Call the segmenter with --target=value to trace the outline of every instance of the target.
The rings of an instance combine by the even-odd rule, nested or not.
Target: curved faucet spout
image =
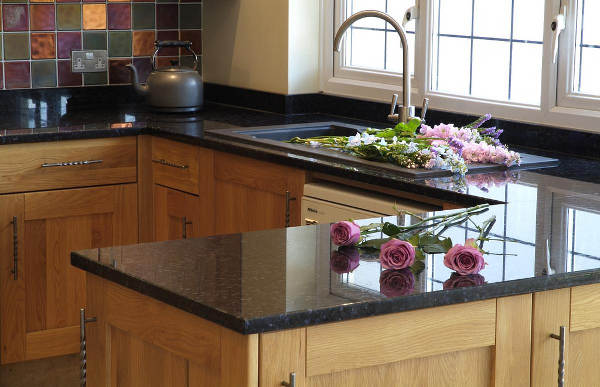
[[[341,25],[336,34],[334,40],[334,50],[340,52],[342,38],[349,27],[358,20],[369,17],[373,17],[381,19],[389,23],[396,30],[400,37],[403,54],[403,106],[401,106],[399,115],[394,115],[395,107],[395,102],[392,106],[392,111],[389,117],[406,123],[414,114],[414,108],[411,104],[411,75],[409,57],[409,51],[407,37],[405,30],[396,20],[389,15],[383,12],[372,10],[364,10],[356,13],[352,15]]]

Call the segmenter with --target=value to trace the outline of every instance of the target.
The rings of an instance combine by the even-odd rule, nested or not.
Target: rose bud
[[[391,239],[391,240],[383,244],[380,251],[380,262],[384,268],[398,270],[406,268],[412,265],[415,260],[415,248],[408,242],[395,239]]]
[[[444,290],[464,287],[479,286],[485,284],[485,279],[482,275],[478,274],[467,275],[463,276],[455,272],[456,273],[452,273],[450,278],[444,282],[443,287]]]
[[[353,222],[345,221],[341,221],[331,225],[330,233],[333,243],[338,246],[348,246],[357,244],[360,240],[360,227]]]
[[[477,248],[476,248],[473,240],[466,241],[464,246],[459,244],[456,245],[447,252],[444,257],[444,265],[450,269],[456,271],[458,274],[463,275],[477,274],[484,268],[485,264],[482,252]]]
[[[351,247],[341,247],[336,251],[332,251],[330,259],[330,266],[332,271],[338,274],[342,274],[349,273],[353,271],[359,266],[360,262],[360,255],[358,249]]]
[[[401,270],[386,270],[381,273],[379,282],[380,284],[380,292],[388,297],[394,297],[408,295],[412,293],[414,289],[414,281],[415,283],[414,275],[410,269],[406,268]]]

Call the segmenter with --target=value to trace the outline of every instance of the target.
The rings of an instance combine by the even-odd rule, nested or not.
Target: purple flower
[[[341,221],[331,225],[330,233],[333,243],[339,246],[347,246],[354,245],[358,243],[360,239],[360,227],[354,223],[349,221]]]
[[[414,275],[410,269],[406,268],[401,270],[386,270],[381,273],[379,281],[380,285],[380,292],[388,297],[397,297],[411,294],[414,290],[414,284],[415,282]]]
[[[477,274],[485,267],[485,263],[482,252],[476,247],[474,240],[470,239],[466,241],[464,246],[459,244],[456,245],[447,252],[444,257],[444,265],[450,269],[455,271],[461,275],[466,275]]]
[[[468,126],[476,129],[482,126],[483,124],[491,119],[491,114],[488,113],[481,117],[471,124]]]
[[[381,246],[379,259],[384,268],[398,270],[406,268],[412,265],[415,260],[415,248],[408,242],[396,239],[392,239]]]
[[[330,266],[331,270],[338,274],[342,274],[349,273],[353,271],[359,266],[360,262],[360,255],[358,250],[354,247],[341,247],[336,251],[332,251],[330,258]]]
[[[444,282],[443,287],[444,290],[448,289],[452,289],[464,287],[479,286],[485,284],[485,279],[482,275],[478,274],[466,275],[461,275],[455,272],[456,273],[452,273],[450,278]]]

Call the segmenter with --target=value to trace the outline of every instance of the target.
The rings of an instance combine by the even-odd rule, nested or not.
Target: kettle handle
[[[183,47],[193,55],[194,59],[194,64],[193,69],[197,70],[199,62],[198,56],[191,47],[193,42],[187,41],[169,40],[163,41],[155,40],[155,46],[156,48],[152,57],[151,61],[153,70],[156,71],[157,67],[156,58],[158,53],[162,47]]]

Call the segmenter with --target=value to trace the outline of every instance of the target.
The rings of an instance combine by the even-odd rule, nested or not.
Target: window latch
[[[410,21],[415,20],[419,18],[419,7],[417,6],[413,6],[406,10],[402,23],[402,27],[406,30],[406,26]]]
[[[553,56],[553,63],[556,63],[558,55],[559,40],[561,33],[565,30],[566,26],[566,22],[567,6],[563,5],[560,13],[556,15],[551,24],[551,28],[553,32],[552,48]]]

